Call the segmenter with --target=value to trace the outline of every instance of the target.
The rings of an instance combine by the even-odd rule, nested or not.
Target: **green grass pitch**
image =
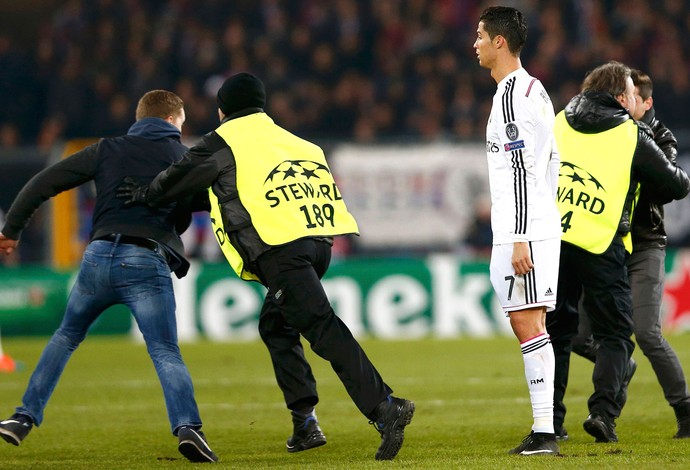
[[[373,457],[381,439],[354,406],[328,363],[308,351],[318,383],[321,401],[316,411],[329,443],[325,446],[296,454],[286,453],[285,441],[291,432],[291,421],[275,382],[266,350],[261,343],[194,343],[180,346],[195,383],[196,393],[209,442],[220,458],[217,468],[246,469],[280,468],[291,469],[458,469],[622,468],[635,469],[690,468],[690,440],[674,440],[675,420],[672,409],[667,405],[648,361],[637,349],[634,354],[640,366],[630,386],[628,403],[618,423],[619,444],[597,444],[581,427],[587,415],[586,402],[591,390],[591,363],[573,355],[567,402],[568,414],[566,425],[571,439],[561,444],[560,457],[527,457],[506,455],[529,431],[532,420],[519,347],[513,338],[395,341],[363,340],[362,345],[396,395],[415,400],[417,412],[406,432],[405,444],[394,462],[376,462]],[[144,346],[122,337],[88,337],[72,358],[46,410],[45,420],[18,448],[0,441],[0,469],[166,469],[189,468],[190,464],[176,450],[176,439],[170,434],[161,390]],[[8,417],[19,403],[29,376],[48,338],[4,338],[4,351],[25,364],[24,371],[0,375],[0,418]],[[690,334],[668,338],[690,372]]]

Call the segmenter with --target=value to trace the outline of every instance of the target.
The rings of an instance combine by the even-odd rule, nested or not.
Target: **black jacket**
[[[179,235],[188,226],[190,219],[191,202],[187,198],[184,204],[170,204],[157,208],[140,205],[124,206],[124,202],[115,195],[117,187],[125,176],[133,176],[142,183],[151,181],[159,172],[180,159],[186,148],[180,141],[180,131],[164,120],[156,118],[144,118],[131,126],[127,135],[104,139],[39,172],[21,190],[6,215],[6,223],[1,232],[7,237],[18,240],[35,211],[43,202],[64,191],[93,180],[96,188],[96,200],[92,221],[91,240],[113,233],[152,239],[164,246],[169,251],[171,267],[178,277],[185,276],[190,264],[185,258],[183,245]]]
[[[648,185],[643,185],[633,219],[632,228],[632,238],[634,251],[647,248],[665,248],[667,240],[664,224],[664,210],[662,204],[653,202],[655,188]],[[641,121],[649,126],[653,134],[654,140],[664,153],[669,161],[675,163],[677,158],[677,140],[670,130],[660,121],[655,116],[655,110],[652,108],[646,112]]]
[[[638,124],[638,141],[633,156],[631,172],[631,183],[628,191],[627,200],[619,226],[619,234],[624,235],[630,232],[630,216],[634,199],[634,194],[638,183],[655,189],[653,193],[649,192],[649,200],[657,204],[663,204],[675,199],[683,199],[690,191],[690,180],[685,171],[667,158],[655,142],[646,124]],[[614,128],[633,118],[609,92],[584,92],[574,97],[565,108],[565,117],[570,126],[576,131],[587,134],[599,133]]]

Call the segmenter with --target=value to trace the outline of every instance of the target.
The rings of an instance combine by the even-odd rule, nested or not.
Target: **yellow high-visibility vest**
[[[618,230],[631,181],[632,162],[638,138],[638,127],[631,118],[615,128],[599,133],[587,134],[576,131],[568,123],[562,110],[556,117],[554,128],[554,135],[560,154],[561,164],[557,197],[557,203],[561,216],[562,240],[573,244],[594,254],[600,254],[608,249]],[[628,233],[623,239],[626,250],[632,252],[632,236]],[[639,184],[631,212],[639,194]]]
[[[323,237],[347,234],[358,234],[358,226],[353,216],[349,213],[334,179],[321,148],[292,134],[274,123],[265,113],[257,113],[224,122],[216,131],[225,141],[232,150],[236,164],[236,183],[241,203],[250,215],[252,224],[263,241],[270,246],[278,246],[306,237]],[[254,275],[246,271],[239,253],[231,246],[224,231],[218,200],[209,187],[213,228],[225,255],[236,273],[243,279],[257,279]]]
[[[210,218],[215,237],[220,247],[223,254],[233,270],[241,279],[249,281],[259,281],[258,276],[247,269],[244,265],[244,261],[234,246],[232,245],[223,225],[223,220],[221,214],[221,205],[212,189],[209,186],[208,190],[210,206]]]

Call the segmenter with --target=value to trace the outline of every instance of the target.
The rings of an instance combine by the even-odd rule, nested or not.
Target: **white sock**
[[[554,433],[553,422],[554,369],[555,365],[555,359],[549,335],[544,333],[521,344],[521,348],[525,367],[525,375],[530,395],[533,413],[534,422],[532,430],[537,433]]]

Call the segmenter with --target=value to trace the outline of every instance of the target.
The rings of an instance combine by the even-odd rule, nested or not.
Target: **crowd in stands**
[[[0,147],[35,144],[48,149],[57,139],[91,136],[107,136],[125,133],[133,120],[135,103],[145,91],[156,88],[171,89],[184,99],[187,113],[186,136],[200,136],[217,126],[214,97],[221,80],[237,71],[250,71],[265,80],[269,94],[268,112],[278,123],[306,138],[369,142],[390,139],[482,139],[495,84],[478,64],[473,47],[479,13],[492,2],[471,0],[149,0],[69,0],[51,3],[55,12],[38,26],[29,45],[0,30]],[[586,71],[613,58],[648,72],[655,81],[655,103],[669,127],[690,127],[686,115],[690,102],[690,8],[685,0],[506,0],[501,3],[520,8],[528,17],[529,39],[522,56],[524,67],[544,83],[559,111],[577,91]]]

